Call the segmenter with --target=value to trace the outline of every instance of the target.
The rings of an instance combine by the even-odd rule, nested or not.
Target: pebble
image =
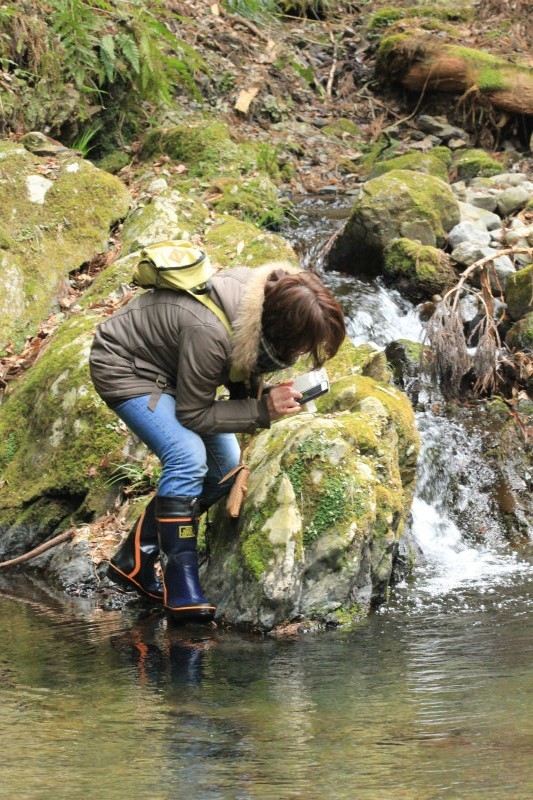
[[[524,186],[518,186],[510,187],[498,195],[497,202],[497,207],[498,211],[501,216],[506,216],[524,207],[530,198],[531,194],[529,190]]]

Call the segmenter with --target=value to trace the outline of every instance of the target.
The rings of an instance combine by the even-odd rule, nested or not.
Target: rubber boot
[[[135,523],[130,533],[119,549],[111,559],[108,570],[108,577],[116,583],[126,588],[133,588],[150,599],[159,602],[163,602],[163,586],[155,571],[155,563],[159,557],[159,545],[155,515],[155,497],[153,497],[142,514]]]
[[[160,549],[164,564],[163,574],[164,594],[164,607],[173,620],[180,622],[193,621],[210,621],[213,617],[217,608],[207,601],[202,592],[199,581],[198,570],[197,538],[198,522],[197,499],[189,496],[168,497],[158,496],[156,500],[156,515],[159,538]]]

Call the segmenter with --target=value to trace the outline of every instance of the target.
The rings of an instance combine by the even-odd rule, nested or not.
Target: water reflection
[[[261,638],[213,628],[169,626],[161,615],[137,606],[121,612],[103,612],[95,600],[58,598],[32,582],[0,580],[0,622],[1,726],[0,797],[63,800],[101,796],[109,800],[163,800],[186,797],[196,800],[283,800],[287,798],[361,800],[490,798],[524,800],[533,792],[533,768],[529,756],[533,733],[527,699],[533,687],[530,586],[523,575],[521,584],[497,586],[493,594],[470,587],[462,605],[453,596],[429,601],[423,610],[413,614],[416,585],[397,591],[391,604],[352,632],[334,632],[291,640]]]

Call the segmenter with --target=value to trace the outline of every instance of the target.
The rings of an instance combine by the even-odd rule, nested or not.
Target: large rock
[[[385,251],[384,270],[386,275],[395,280],[395,285],[399,285],[406,295],[410,296],[417,300],[440,293],[454,285],[457,280],[457,275],[450,262],[450,257],[440,249],[423,245],[405,238],[398,238],[389,243]]]
[[[408,238],[430,246],[444,246],[446,233],[460,221],[459,203],[448,185],[438,178],[406,170],[394,170],[386,174],[365,183],[355,204],[351,215],[343,231],[336,239],[327,256],[326,267],[353,274],[376,273],[382,270],[384,251],[388,243],[396,238]]]
[[[216,533],[211,561],[203,579],[207,594],[217,601],[219,616],[231,623],[267,629],[291,619],[312,619],[320,623],[344,622],[366,613],[371,605],[384,599],[398,543],[412,500],[419,444],[412,409],[406,395],[370,378],[350,375],[333,383],[331,392],[318,402],[319,415],[304,414],[282,420],[256,438],[250,460],[252,474],[243,516],[237,529],[221,512],[215,520]]]
[[[510,317],[514,320],[518,320],[526,314],[533,312],[533,263],[518,271],[507,279],[506,294],[507,309]]]
[[[68,274],[98,253],[107,249],[110,229],[112,224],[126,215],[130,201],[129,191],[117,178],[95,168],[88,162],[73,156],[50,162],[11,142],[0,142],[0,206],[3,212],[0,227],[0,350],[10,340],[15,351],[20,349],[27,335],[35,333],[39,322],[46,318],[68,287]]]

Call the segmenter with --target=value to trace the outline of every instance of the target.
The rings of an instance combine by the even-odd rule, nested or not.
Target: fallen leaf
[[[236,102],[234,108],[242,113],[246,114],[248,111],[251,103],[257,95],[259,91],[259,87],[252,87],[248,90],[241,90],[238,97]]]

